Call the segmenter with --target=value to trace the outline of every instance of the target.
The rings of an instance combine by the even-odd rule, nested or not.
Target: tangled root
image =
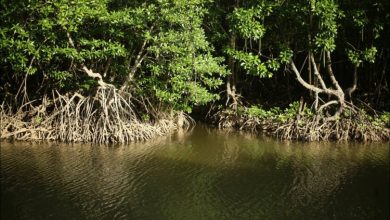
[[[343,118],[339,120],[319,120],[315,118],[304,118],[299,120],[295,120],[280,126],[277,129],[273,131],[274,135],[281,139],[294,140],[314,141],[325,140],[335,140],[348,141],[353,140],[365,142],[374,141],[385,141],[390,140],[390,129],[385,128],[374,125],[370,122],[368,120],[360,119]]]
[[[163,118],[159,118],[151,122],[147,122],[143,121],[141,116],[135,111],[136,107],[133,104],[133,98],[130,93],[120,92],[112,88],[99,88],[94,96],[85,97],[77,93],[70,95],[62,95],[58,93],[53,94],[53,100],[43,99],[41,105],[32,109],[28,112],[24,111],[19,111],[15,114],[6,111],[3,105],[0,110],[1,122],[0,126],[1,132],[1,139],[28,140],[57,140],[65,142],[82,142],[105,143],[130,143],[128,142],[147,140],[159,136],[165,135],[180,127],[188,127],[193,123],[188,116],[181,114]]]
[[[218,127],[224,129],[234,129],[250,131],[256,133],[263,133],[269,136],[277,137],[278,139],[285,140],[318,141],[326,140],[349,141],[360,141],[364,142],[375,141],[386,141],[390,140],[390,129],[386,127],[377,125],[370,120],[369,120],[367,116],[358,112],[349,117],[342,117],[337,120],[331,120],[321,115],[309,116],[298,116],[293,119],[290,119],[286,121],[281,121],[273,119],[262,119],[253,117],[238,115],[228,111],[216,113]]]

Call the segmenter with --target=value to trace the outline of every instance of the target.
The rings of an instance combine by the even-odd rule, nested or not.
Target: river
[[[100,146],[88,144],[31,143],[23,142],[7,143],[1,141],[1,219],[198,219],[376,219],[389,219],[389,143],[373,143],[369,144],[324,142],[320,143],[308,143],[286,142],[234,132],[221,131],[198,125],[190,133],[179,132],[169,137],[161,138],[144,143],[113,146]]]

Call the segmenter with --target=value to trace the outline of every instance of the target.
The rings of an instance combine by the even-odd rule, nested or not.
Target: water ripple
[[[29,218],[70,219],[232,219],[345,218],[360,216],[375,219],[388,219],[389,201],[389,148],[386,144],[370,146],[326,145],[310,145],[288,144],[239,135],[224,136],[211,130],[199,132],[195,130],[191,136],[154,143],[106,147],[102,146],[11,143],[1,143],[1,219],[25,219]]]

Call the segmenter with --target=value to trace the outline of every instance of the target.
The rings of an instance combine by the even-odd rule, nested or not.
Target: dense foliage
[[[119,88],[130,88],[132,92],[156,99],[175,109],[191,112],[191,106],[203,104],[218,98],[218,95],[212,92],[222,83],[221,79],[227,72],[222,63],[223,59],[212,55],[213,47],[207,40],[202,27],[203,17],[205,12],[204,1],[132,1],[132,3],[105,0],[89,1],[81,0],[69,1],[56,0],[52,1],[2,1],[1,27],[2,77],[2,98],[17,95],[20,84],[28,77],[27,94],[32,97],[40,97],[44,92],[56,89],[66,92],[71,91],[89,92],[98,85],[96,80],[83,73],[83,66],[102,75],[104,82],[112,84]]]

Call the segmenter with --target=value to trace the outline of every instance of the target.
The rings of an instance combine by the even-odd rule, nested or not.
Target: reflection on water
[[[149,142],[122,146],[96,146],[77,144],[70,145],[58,144],[1,143],[1,219],[28,219],[33,218],[72,219],[233,219],[389,219],[389,144],[357,144],[313,143],[303,144],[288,142],[278,142],[270,139],[258,138],[247,134],[227,133],[199,126],[189,133],[178,133],[170,137]]]

